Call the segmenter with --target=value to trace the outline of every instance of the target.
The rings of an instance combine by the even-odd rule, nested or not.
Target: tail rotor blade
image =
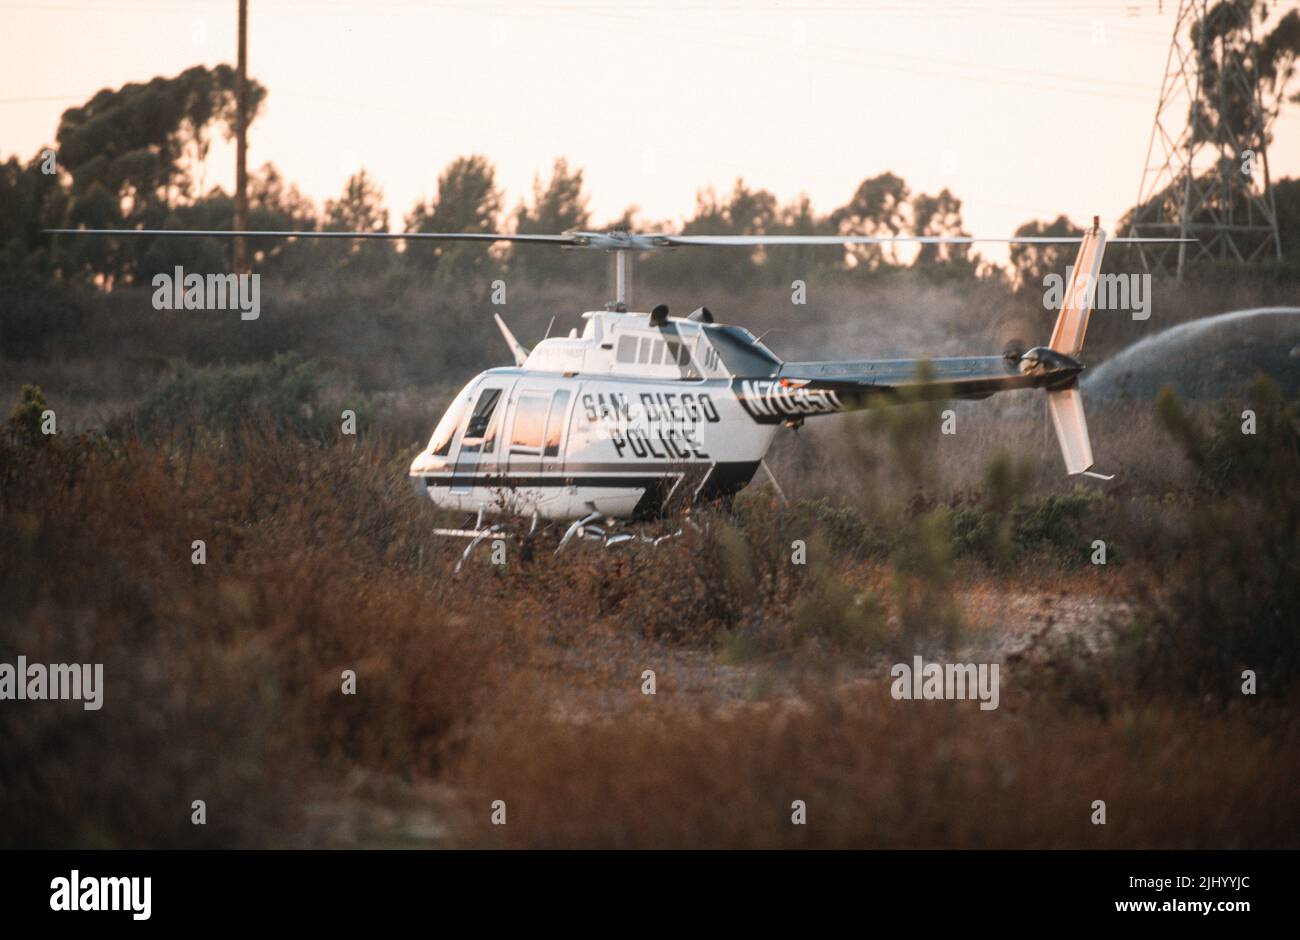
[[[1068,473],[1072,475],[1085,473],[1092,467],[1094,460],[1086,422],[1081,392],[1077,386],[1048,391],[1049,410]]]
[[[1084,235],[1057,321],[1048,346],[1055,351],[1071,357],[1077,357],[1082,349],[1092,306],[1094,302],[1106,240],[1105,234],[1094,219],[1094,226]]]

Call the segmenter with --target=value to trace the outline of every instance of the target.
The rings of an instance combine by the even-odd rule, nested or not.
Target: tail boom
[[[1049,411],[1068,473],[1111,479],[1091,471],[1094,461],[1077,375],[1085,368],[1079,361],[1096,292],[1107,237],[1095,219],[1092,227],[1082,238],[1073,273],[1048,345],[1002,356],[896,360],[784,362],[774,374],[763,378],[740,378],[733,380],[734,392],[752,417],[760,423],[801,423],[804,417],[920,400],[979,399],[1003,391],[1030,388],[1043,388],[1048,394]]]

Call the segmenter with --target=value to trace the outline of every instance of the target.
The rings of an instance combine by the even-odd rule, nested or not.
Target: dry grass
[[[4,573],[3,661],[104,662],[107,704],[99,713],[71,704],[10,704],[2,711],[7,838],[15,844],[174,844],[282,841],[290,833],[295,791],[314,762],[352,761],[419,774],[434,772],[476,716],[475,701],[492,693],[495,672],[511,661],[509,632],[485,632],[444,604],[448,566],[427,545],[421,521],[390,471],[388,455],[346,445],[325,449],[249,431],[215,454],[126,443],[121,447],[82,442],[7,449],[0,565]],[[202,830],[188,825],[190,799],[208,799],[213,824]],[[357,671],[359,695],[340,695],[343,669]],[[207,564],[191,563],[193,539],[206,541]],[[19,806],[44,806],[42,813],[17,813]]]
[[[938,422],[892,425],[845,416],[779,436],[772,463],[794,505],[783,509],[762,486],[656,549],[575,547],[558,558],[539,540],[530,561],[513,541],[504,567],[478,556],[458,578],[451,572],[460,547],[429,538],[437,513],[410,494],[404,468],[455,382],[503,358],[489,322],[473,307],[396,283],[378,315],[359,289],[340,284],[338,301],[273,292],[253,329],[174,315],[165,330],[139,320],[139,296],[118,294],[38,358],[0,361],[0,390],[38,379],[60,415],[56,441],[0,431],[0,662],[104,662],[105,709],[88,713],[72,702],[0,704],[0,844],[20,846],[442,845],[475,846],[946,846],[1300,846],[1294,676],[1272,675],[1257,698],[1212,703],[1174,682],[1144,687],[1106,629],[1132,625],[1134,605],[1172,641],[1212,644],[1217,628],[1200,613],[1234,609],[1233,573],[1263,561],[1245,524],[1225,525],[1209,549],[1186,551],[1207,494],[1149,408],[1089,407],[1098,465],[1121,474],[1051,541],[1033,536],[1067,492],[1038,395],[957,404],[958,435],[939,435]],[[764,330],[785,356],[998,351],[1007,338],[1038,339],[1044,313],[988,283],[970,288],[898,281],[820,286],[792,330],[787,292],[754,288],[710,305],[725,318]],[[322,385],[294,427],[255,413],[233,431],[203,419],[133,432],[131,422],[172,364],[255,363],[289,348],[313,349]],[[913,655],[1003,664],[1002,707],[982,713],[973,702],[901,703],[888,696],[888,666]],[[585,291],[512,285],[509,318],[526,341],[540,336],[552,313],[579,308]],[[1181,289],[1180,316],[1249,304],[1206,285]],[[1022,539],[1010,556],[949,530],[974,522]],[[1018,482],[1008,507],[993,497],[988,467],[1006,456]],[[354,406],[363,418],[360,438],[335,438],[337,408]],[[1087,546],[1098,537],[1111,545],[1111,565],[1087,565]],[[1200,577],[1218,551],[1240,568]],[[682,287],[662,295],[679,312],[695,304]],[[793,539],[808,543],[808,567],[789,564]],[[507,801],[509,825],[488,824],[494,799]],[[1107,800],[1107,826],[1089,824],[1092,800]],[[807,801],[808,826],[790,825],[790,803]],[[208,802],[208,826],[189,824],[194,799]],[[357,671],[357,695],[341,695],[342,670]],[[1214,606],[1196,607],[1198,580],[1215,591]],[[191,564],[192,540],[207,542],[207,565]],[[657,695],[641,695],[644,669],[656,670]],[[1182,636],[1170,625],[1193,619],[1199,632]],[[113,436],[71,434],[113,424]]]
[[[813,692],[795,704],[754,705],[710,713],[647,701],[640,714],[594,724],[534,721],[516,723],[472,745],[455,778],[463,791],[457,844],[519,847],[936,848],[1294,847],[1300,837],[1300,811],[1288,796],[1300,773],[1296,750],[1278,745],[1296,739],[1295,717],[1278,715],[1268,734],[1247,716],[1201,716],[1190,722],[1185,706],[1157,704],[1102,720],[1006,701],[997,712],[979,712],[973,703],[894,702],[881,680],[836,694]],[[492,801],[506,801],[508,826],[490,825]],[[805,801],[808,825],[791,825],[792,801]],[[1091,825],[1092,801],[1106,801],[1106,826]]]
[[[887,555],[855,561],[814,519],[758,496],[656,552],[603,553],[590,548],[494,567],[481,559],[453,578],[454,548],[427,539],[434,513],[413,499],[400,476],[407,454],[380,440],[322,443],[257,427],[218,442],[65,440],[33,443],[6,437],[0,524],[0,585],[5,595],[0,660],[104,662],[106,708],[86,713],[73,703],[8,703],[1,712],[0,792],[7,845],[137,846],[375,844],[574,846],[1221,846],[1297,844],[1295,716],[1274,705],[1207,713],[1195,702],[1112,693],[1102,714],[1028,678],[1052,673],[1032,656],[1005,667],[1002,708],[987,714],[971,703],[898,703],[887,695],[887,665],[914,649],[895,616],[899,573]],[[1049,555],[997,572],[970,560],[943,582],[956,592],[1089,579]],[[807,533],[815,557],[807,572],[788,565],[789,539]],[[843,621],[843,598],[869,594],[878,614]],[[394,833],[360,823],[384,805],[410,830]],[[486,824],[491,800],[506,799],[510,823],[504,829]],[[1108,826],[1087,823],[1092,799],[1108,801]],[[207,800],[209,825],[189,825],[191,800]],[[807,801],[809,826],[789,825],[791,800]],[[340,694],[342,669],[358,672],[358,695]],[[659,694],[641,695],[643,669],[657,670]],[[191,564],[191,540],[207,541],[207,565]],[[358,773],[396,782],[358,787]],[[988,638],[958,636],[958,650]]]

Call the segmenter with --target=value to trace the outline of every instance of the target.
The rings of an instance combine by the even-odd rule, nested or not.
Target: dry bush
[[[711,506],[668,519],[653,531],[681,531],[657,546],[631,544],[607,550],[577,545],[566,557],[549,562],[572,595],[591,598],[587,622],[598,619],[646,638],[689,647],[724,650],[733,661],[768,655],[817,654],[823,646],[843,652],[875,650],[884,639],[882,610],[871,589],[846,570],[855,563],[852,544],[829,525],[847,526],[844,515],[829,513],[823,505],[782,506],[769,490],[745,492],[730,506]],[[558,600],[567,614],[577,613],[571,603]]]
[[[900,410],[892,417],[811,424],[783,457],[801,473],[776,472],[795,501],[783,507],[766,487],[642,531],[683,534],[658,546],[574,544],[556,556],[553,537],[507,541],[508,565],[491,565],[486,547],[454,576],[460,545],[434,541],[427,530],[444,519],[411,494],[405,473],[424,395],[415,386],[362,416],[365,435],[341,438],[320,402],[362,387],[356,375],[318,390],[311,421],[268,423],[263,413],[191,434],[184,420],[153,436],[43,438],[31,428],[31,406],[0,439],[0,661],[104,662],[105,710],[85,713],[76,703],[7,703],[0,710],[0,809],[7,821],[4,844],[139,846],[300,844],[308,798],[348,790],[354,771],[458,786],[459,814],[446,820],[458,844],[550,846],[1295,846],[1296,721],[1281,705],[1204,710],[1204,676],[1263,662],[1273,678],[1294,674],[1294,460],[1228,448],[1223,434],[1206,443],[1201,462],[1176,463],[1151,414],[1103,410],[1092,428],[1104,469],[1131,469],[1099,500],[1063,490],[1056,446],[1034,404],[961,403],[957,439],[941,437],[931,412]],[[959,566],[980,581],[1023,577],[1025,565],[1048,584],[1090,537],[1104,537],[1128,565],[1159,571],[1168,588],[1114,655],[1067,648],[1007,665],[1002,709],[982,714],[973,703],[895,703],[871,676],[883,657],[953,647]],[[632,680],[645,661],[659,663],[663,688],[705,687],[704,705],[669,694],[644,698]],[[717,710],[718,690],[751,682],[766,704]],[[1155,697],[1135,665],[1188,663]],[[487,826],[490,800],[508,800],[510,825]],[[759,688],[767,671],[779,670],[788,701]],[[1091,800],[1108,800],[1108,826],[1088,824]],[[808,801],[809,826],[789,825],[791,800]],[[189,825],[191,799],[208,801],[208,826]],[[343,669],[357,670],[358,695],[340,695]],[[228,413],[229,397],[214,367],[213,401]],[[191,564],[191,540],[207,541],[207,565]],[[1291,429],[1261,402],[1262,428]],[[793,542],[804,541],[809,564],[792,565]]]
[[[3,661],[104,663],[105,705],[96,713],[72,703],[12,703],[0,712],[6,746],[0,764],[7,845],[134,845],[275,844],[294,831],[294,813],[310,774],[337,772],[354,762],[402,773],[431,774],[461,744],[494,686],[496,671],[511,661],[508,630],[482,631],[495,599],[467,596],[449,578],[449,558],[430,556],[427,526],[384,449],[341,442],[328,447],[261,429],[244,429],[223,446],[190,450],[91,438],[28,442],[15,432],[4,436],[0,560],[5,606],[0,651]],[[208,801],[208,826],[189,825],[192,799]],[[344,669],[356,670],[358,695],[340,694]],[[206,541],[207,564],[191,563],[192,540]]]
[[[974,702],[894,702],[884,680],[850,693],[811,693],[798,703],[746,706],[713,713],[677,708],[646,698],[642,713],[583,725],[535,719],[517,723],[471,745],[452,778],[464,790],[455,835],[461,845],[542,848],[936,848],[1173,848],[1294,847],[1300,844],[1300,808],[1291,797],[1300,767],[1296,713],[1276,713],[1271,737],[1258,734],[1247,716],[1218,716],[1190,723],[1179,705],[1156,704],[1102,719],[1007,702],[994,712],[980,712]],[[490,805],[497,799],[507,803],[508,825],[490,825]],[[1092,801],[1107,801],[1107,825],[1091,825]],[[791,825],[792,801],[804,800],[808,825]]]
[[[1300,686],[1300,489],[1300,401],[1287,403],[1271,380],[1261,377],[1252,385],[1245,402],[1221,404],[1208,422],[1197,421],[1167,388],[1159,404],[1162,419],[1194,470],[1196,482],[1182,508],[1186,539],[1165,582],[1147,595],[1139,618],[1124,641],[1132,647],[1131,665],[1136,681],[1229,700],[1240,697],[1245,669],[1258,673],[1261,694],[1282,695]],[[1253,433],[1243,433],[1243,414],[1248,407],[1257,423]]]

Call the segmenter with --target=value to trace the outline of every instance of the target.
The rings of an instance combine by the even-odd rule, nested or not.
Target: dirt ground
[[[702,713],[721,714],[744,709],[798,709],[803,705],[794,680],[778,662],[728,663],[725,653],[648,639],[597,624],[580,650],[556,640],[530,664],[532,680],[547,683],[545,698],[553,703],[549,718],[577,725],[597,722],[647,705],[651,698],[641,693],[643,670],[654,669],[658,700],[688,705]],[[1094,651],[1106,642],[1107,626],[1131,612],[1131,604],[1116,594],[1115,578],[1101,583],[1089,572],[1050,587],[1028,590],[1009,584],[969,583],[958,590],[966,643],[949,658],[953,661],[999,662],[1004,670],[1026,659],[1043,640],[1074,635]],[[454,846],[453,823],[458,799],[451,785],[357,770],[341,780],[321,781],[306,797],[304,845],[367,848],[434,848]],[[837,668],[828,678],[847,694],[885,679],[893,658],[882,657]]]

